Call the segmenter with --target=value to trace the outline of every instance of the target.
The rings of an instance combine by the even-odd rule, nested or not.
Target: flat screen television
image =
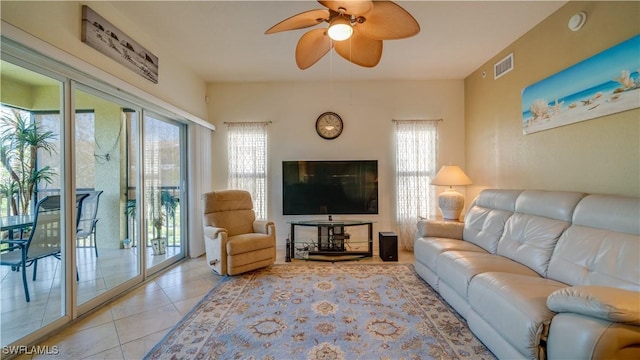
[[[356,214],[378,214],[378,165],[377,160],[352,160],[348,161],[283,161],[283,215]]]

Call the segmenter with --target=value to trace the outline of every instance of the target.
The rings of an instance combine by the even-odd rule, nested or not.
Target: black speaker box
[[[379,254],[382,261],[398,261],[398,246],[397,235],[393,232],[379,232]]]

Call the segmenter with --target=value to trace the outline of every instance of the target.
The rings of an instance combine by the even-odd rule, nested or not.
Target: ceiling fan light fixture
[[[420,27],[416,19],[403,8],[392,1],[382,0],[318,0],[326,9],[309,10],[290,17],[278,23],[267,30],[265,34],[311,27],[321,24],[324,26],[305,32],[300,38],[296,46],[295,58],[297,67],[304,70],[312,66],[333,49],[344,59],[359,66],[370,68],[377,66],[382,56],[383,40],[392,40],[408,38],[420,33]]]
[[[328,29],[328,34],[331,39],[335,41],[341,41],[349,39],[353,33],[353,29],[349,20],[342,16],[338,16],[332,20]]]

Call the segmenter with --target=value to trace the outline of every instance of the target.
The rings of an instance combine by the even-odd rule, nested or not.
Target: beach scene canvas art
[[[522,111],[523,133],[528,134],[633,109],[640,107],[640,34],[629,39],[547,78],[522,89]]]

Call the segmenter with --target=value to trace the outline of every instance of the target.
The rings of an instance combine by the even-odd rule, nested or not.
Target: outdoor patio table
[[[0,217],[0,232],[8,231],[8,240],[13,240],[13,234],[14,230],[22,230],[33,225],[33,215],[13,215],[15,216]]]

